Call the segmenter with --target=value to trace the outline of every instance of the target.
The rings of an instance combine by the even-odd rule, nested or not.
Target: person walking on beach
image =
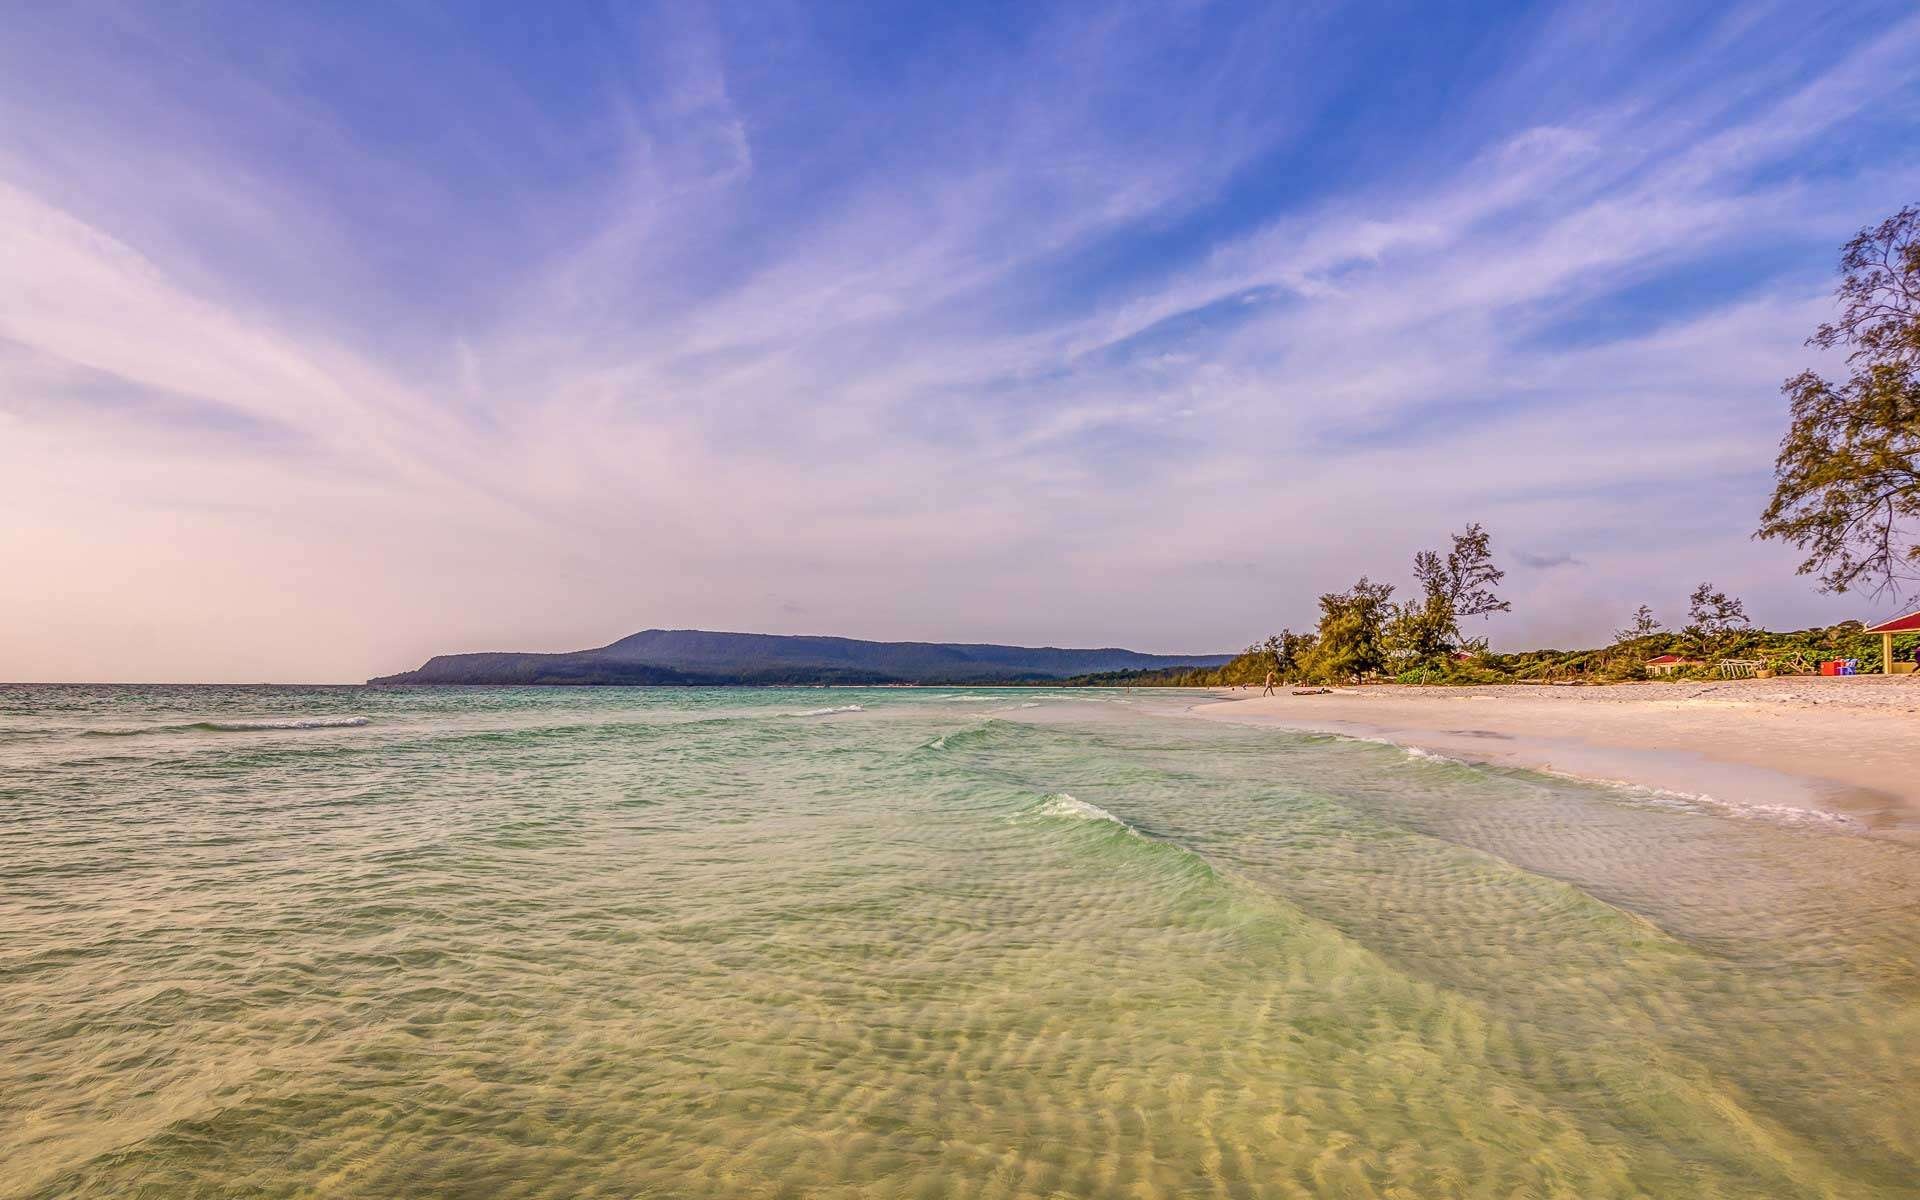
[[[1266,673],[1263,693],[1262,696],[1270,696],[1274,694],[1275,684],[1275,674],[1271,669]]]

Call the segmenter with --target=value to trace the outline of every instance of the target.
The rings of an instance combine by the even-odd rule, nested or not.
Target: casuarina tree
[[[1789,542],[1807,553],[1798,572],[1817,576],[1824,591],[1899,591],[1920,576],[1920,379],[1920,207],[1909,206],[1874,228],[1864,229],[1842,249],[1839,319],[1819,327],[1807,344],[1824,349],[1846,348],[1849,375],[1835,384],[1811,369],[1787,380],[1782,389],[1790,402],[1791,422],[1776,459],[1776,486],[1756,536]]]
[[[1689,624],[1681,632],[1701,654],[1712,654],[1724,648],[1736,633],[1747,628],[1750,623],[1742,601],[1714,588],[1711,583],[1702,582],[1689,597]]]
[[[1616,644],[1629,644],[1647,639],[1664,630],[1664,626],[1656,617],[1650,606],[1642,604],[1636,610],[1628,625],[1615,633]]]
[[[1460,625],[1463,619],[1510,611],[1511,603],[1498,597],[1493,590],[1504,578],[1505,572],[1493,564],[1489,533],[1477,522],[1451,537],[1451,547],[1444,556],[1435,550],[1416,553],[1414,570],[1420,596],[1395,607],[1391,620],[1388,639],[1397,655],[1414,661],[1427,661],[1463,646],[1468,640]]]

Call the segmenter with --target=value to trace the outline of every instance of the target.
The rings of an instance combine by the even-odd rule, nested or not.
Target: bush
[[[1475,662],[1462,663],[1444,659],[1437,663],[1410,668],[1393,677],[1394,682],[1411,685],[1462,686],[1481,684],[1497,684],[1511,682],[1511,676]]]
[[[1645,681],[1650,677],[1643,661],[1633,657],[1621,656],[1592,675],[1595,682],[1608,683]]]

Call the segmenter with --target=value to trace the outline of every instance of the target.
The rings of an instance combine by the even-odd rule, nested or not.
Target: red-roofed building
[[[1647,673],[1651,676],[1660,676],[1671,675],[1681,670],[1705,665],[1700,661],[1673,654],[1663,654],[1647,661],[1646,666]]]
[[[1920,632],[1920,610],[1868,628],[1864,631],[1870,634],[1877,633],[1882,636],[1883,652],[1883,672],[1887,674],[1904,673],[1897,671],[1893,656],[1893,639],[1896,634]],[[1910,665],[1902,664],[1909,670],[1913,669]]]

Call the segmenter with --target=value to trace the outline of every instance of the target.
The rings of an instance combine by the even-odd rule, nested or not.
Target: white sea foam
[[[1336,739],[1390,747],[1397,749],[1406,749],[1402,744],[1383,737],[1378,737],[1313,730],[1302,730],[1311,737],[1326,739]]]
[[[334,717],[302,717],[296,718],[201,722],[197,727],[220,732],[245,732],[359,727],[369,724],[369,718],[362,716],[338,716]]]
[[[1409,745],[1384,737],[1340,733],[1322,735],[1344,740],[1387,747],[1400,751],[1411,760],[1453,765],[1474,765],[1466,760],[1452,757],[1422,747]]]
[[[1803,825],[1824,828],[1842,828],[1862,832],[1870,828],[1865,822],[1846,814],[1786,804],[1769,804],[1736,802],[1713,797],[1703,797],[1704,802],[1719,808],[1730,815],[1741,818],[1772,821],[1792,825]]]
[[[1492,760],[1459,759],[1383,737],[1349,732],[1305,730],[1308,734],[1398,748],[1411,760],[1469,766],[1495,765],[1613,790],[1636,805],[1806,828],[1862,833],[1870,831],[1871,825],[1855,816],[1815,805],[1727,799],[1723,794],[1685,790],[1618,777],[1604,761],[1571,769],[1564,760],[1565,746],[1553,748],[1554,763],[1532,760],[1532,755],[1502,753]],[[1733,771],[1735,781],[1744,774],[1751,786],[1776,791],[1782,786],[1794,787],[1790,777],[1778,772],[1742,769],[1721,764],[1714,769],[1721,776]],[[1505,739],[1499,744],[1512,750],[1522,745]],[[1738,786],[1732,780],[1722,780],[1722,786]],[[1623,750],[1616,754],[1647,757]]]
[[[1079,800],[1066,792],[1050,795],[1038,810],[1042,815],[1079,820],[1109,822],[1137,836],[1139,832],[1124,821],[1098,806]]]
[[[807,717],[830,715],[842,713],[865,711],[864,706],[857,704],[822,708],[804,711],[796,715]]]
[[[1833,829],[1865,830],[1864,823],[1847,814],[1796,804],[1738,801],[1705,792],[1688,791],[1616,778],[1594,771],[1576,771],[1528,764],[1520,769],[1590,785],[1595,785],[1622,793],[1641,805],[1695,813],[1711,812],[1738,819],[1768,821],[1780,824]],[[1412,760],[1471,767],[1474,763],[1415,746],[1411,746],[1376,737],[1356,737],[1352,740],[1399,747]]]
[[[1402,748],[1408,757],[1415,760],[1422,760],[1451,765],[1470,765],[1464,760],[1446,755],[1417,746],[1406,746]]]
[[[1793,826],[1866,831],[1865,823],[1847,814],[1793,804],[1738,801],[1703,792],[1689,792],[1620,780],[1545,769],[1542,773],[1592,785],[1596,784],[1625,794],[1638,803],[1696,813],[1711,812],[1738,819],[1765,821]]]

